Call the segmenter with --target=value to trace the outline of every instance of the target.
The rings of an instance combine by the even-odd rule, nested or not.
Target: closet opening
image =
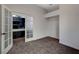
[[[47,28],[48,32],[48,36],[59,40],[59,15],[55,16],[47,18],[48,24],[48,30]]]

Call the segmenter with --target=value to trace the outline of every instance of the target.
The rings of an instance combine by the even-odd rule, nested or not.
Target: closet
[[[60,15],[59,17],[60,13],[60,10],[58,8],[57,10],[50,12],[44,15],[44,16],[47,20],[48,24],[47,22],[48,27],[47,30],[47,35],[51,37],[53,37],[57,39],[59,39],[59,19]]]

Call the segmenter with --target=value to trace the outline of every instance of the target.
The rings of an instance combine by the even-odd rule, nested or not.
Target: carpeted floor
[[[14,45],[12,49],[7,53],[10,54],[78,54],[79,52],[79,51],[69,47],[62,45],[57,42],[59,41],[53,38],[47,37],[46,38],[42,38],[42,39],[29,42],[25,43],[24,40],[25,39],[19,39],[16,41],[14,41]]]

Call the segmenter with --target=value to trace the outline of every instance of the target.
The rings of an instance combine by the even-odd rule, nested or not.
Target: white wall
[[[1,26],[2,23],[1,22],[3,21],[1,21],[2,17],[1,18],[2,14],[1,11],[2,13],[1,6],[0,4],[0,54],[1,52],[1,37],[2,29],[1,31],[2,25]]]
[[[67,45],[74,48],[79,49],[79,5],[60,5],[60,43]]]
[[[13,4],[15,5],[11,4],[13,5],[5,5],[13,11],[24,13],[27,17],[27,15],[32,16],[33,16],[34,20],[33,21],[33,33],[34,37],[30,39],[28,39],[28,41],[38,39],[46,36],[46,26],[47,22],[45,18],[43,16],[45,13],[46,12],[42,9],[34,5],[30,5],[26,4],[28,5],[24,4],[26,5],[18,4]],[[26,39],[26,41],[27,41],[27,40]]]
[[[56,17],[52,17],[47,19],[48,23],[47,23],[48,25],[47,28],[48,26],[47,31],[47,35],[51,37],[53,37],[59,39],[59,16],[54,16]]]

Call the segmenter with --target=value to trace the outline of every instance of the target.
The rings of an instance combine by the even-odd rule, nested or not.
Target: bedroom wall
[[[10,9],[12,10],[10,11],[14,11],[23,13],[27,16],[28,14],[28,16],[32,16],[33,18],[33,35],[34,37],[30,39],[26,39],[26,41],[29,41],[38,39],[46,36],[46,26],[47,22],[45,18],[43,16],[45,13],[45,11],[39,7],[38,7],[35,5],[30,5],[26,4],[28,5],[24,4],[26,5],[16,4],[12,5],[14,4],[8,4],[10,5],[5,5]]]
[[[60,5],[60,26],[59,24],[60,28],[59,31],[60,29],[60,43],[74,48],[79,49],[79,5]]]

